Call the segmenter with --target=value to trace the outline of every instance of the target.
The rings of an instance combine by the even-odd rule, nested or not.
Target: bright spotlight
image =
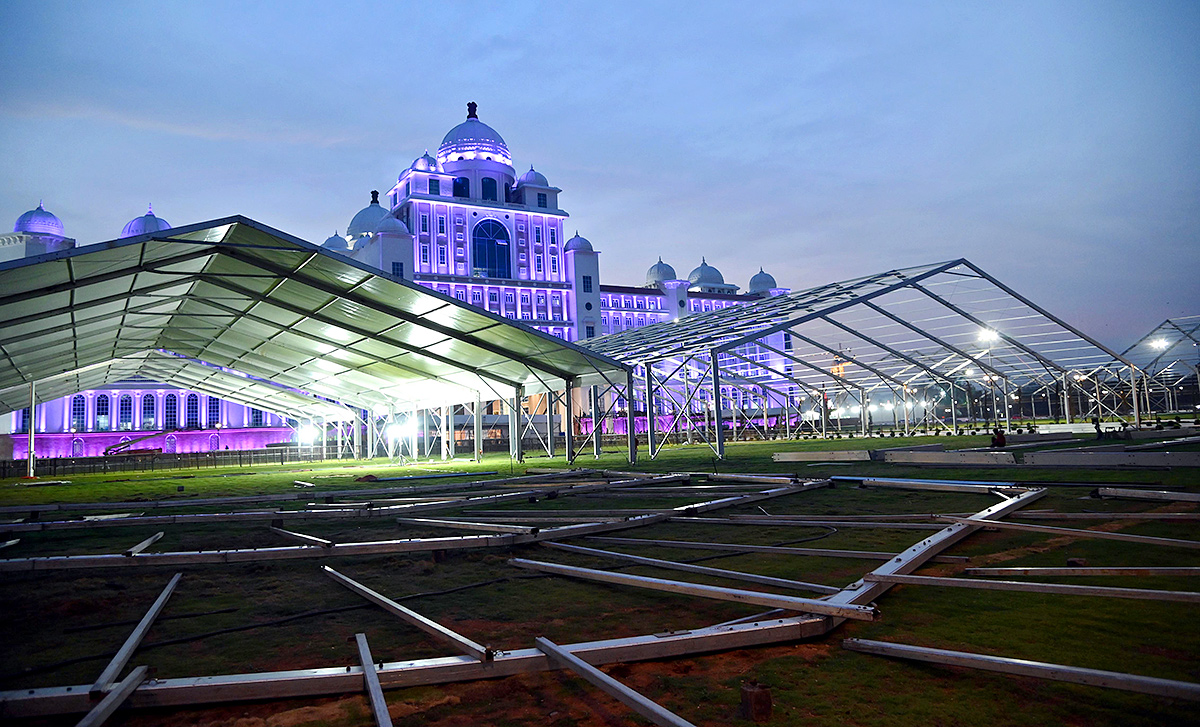
[[[1150,341],[1149,345],[1156,350],[1163,350],[1168,347],[1168,343],[1165,339],[1159,338]]]
[[[968,368],[964,371],[965,376],[971,377],[969,376],[974,376],[975,374],[974,370],[970,368]]]
[[[981,329],[978,335],[978,340],[981,342],[991,342],[996,340],[999,338],[999,334],[995,331],[990,329]]]
[[[309,424],[300,428],[298,432],[298,437],[301,444],[312,444],[317,436],[317,429]]]

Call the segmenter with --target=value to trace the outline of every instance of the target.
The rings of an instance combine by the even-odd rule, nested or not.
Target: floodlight
[[[978,340],[981,342],[989,342],[994,341],[999,338],[999,334],[994,330],[984,328],[986,329],[981,329],[978,335]]]

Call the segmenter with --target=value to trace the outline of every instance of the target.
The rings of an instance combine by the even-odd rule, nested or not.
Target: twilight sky
[[[44,201],[81,244],[111,239],[152,201],[157,214],[178,225],[239,213],[317,243],[345,226],[373,189],[388,190],[399,172],[465,117],[465,102],[478,101],[481,119],[504,135],[520,173],[532,163],[559,188],[570,222],[600,250],[603,282],[638,285],[659,254],[683,277],[704,257],[741,287],[762,264],[782,285],[797,289],[895,268],[965,257],[1118,351],[1166,318],[1200,311],[1200,2],[1123,2],[571,3],[63,2],[7,0],[0,7],[8,41],[0,47],[0,224]]]

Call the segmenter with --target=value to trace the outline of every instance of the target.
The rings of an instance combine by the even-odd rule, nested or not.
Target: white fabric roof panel
[[[159,348],[341,401],[350,406],[379,409],[399,405],[431,406],[511,396],[516,385],[532,393],[563,386],[562,378],[624,377],[625,367],[620,363],[414,284],[393,278],[241,216],[170,230],[168,239],[146,235],[0,265],[0,389]]]

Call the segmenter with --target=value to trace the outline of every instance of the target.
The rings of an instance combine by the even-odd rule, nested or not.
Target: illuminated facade
[[[382,203],[375,192],[369,205],[354,216],[344,236],[336,234],[325,241],[324,246],[380,269],[567,340],[576,341],[737,304],[787,291],[776,287],[774,279],[762,271],[752,279],[748,294],[738,294],[738,286],[726,283],[719,271],[704,261],[685,279],[677,279],[673,268],[660,260],[649,270],[644,286],[605,285],[600,280],[599,253],[578,232],[566,240],[568,213],[559,207],[560,190],[532,166],[518,177],[509,148],[499,133],[479,119],[475,103],[470,103],[466,120],[448,131],[433,157],[427,151],[402,172]]]

